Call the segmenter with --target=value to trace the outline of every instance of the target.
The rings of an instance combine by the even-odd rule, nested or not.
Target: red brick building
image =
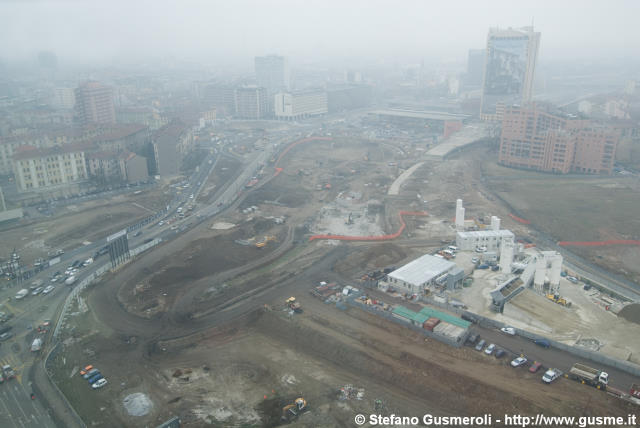
[[[499,155],[499,163],[506,166],[566,174],[571,172],[593,174],[611,174],[615,158],[615,150],[620,135],[617,131],[590,121],[550,111],[533,104],[524,106],[513,106],[505,108],[503,119]]]

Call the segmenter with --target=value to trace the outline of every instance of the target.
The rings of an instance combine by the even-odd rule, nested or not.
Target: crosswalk
[[[23,313],[24,309],[19,308],[12,305],[7,301],[6,301],[0,306],[0,311],[7,313],[10,313],[15,317]]]

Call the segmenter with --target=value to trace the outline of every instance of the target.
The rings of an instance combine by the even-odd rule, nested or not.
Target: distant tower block
[[[457,231],[458,230],[463,232],[464,228],[465,208],[463,206],[463,200],[461,199],[457,199],[456,204],[455,222]]]
[[[500,230],[500,226],[501,220],[496,216],[492,216],[491,218],[491,222],[490,226],[491,230]]]
[[[501,247],[500,264],[499,264],[501,272],[508,274],[512,273],[511,272],[511,266],[513,262],[514,255],[515,249],[515,245],[511,242],[507,241],[503,241]]]

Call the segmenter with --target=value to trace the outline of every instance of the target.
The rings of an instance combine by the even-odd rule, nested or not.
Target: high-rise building
[[[540,32],[533,32],[533,27],[525,27],[517,29],[510,28],[505,30],[493,28],[488,33],[485,64],[483,78],[480,118],[484,120],[495,121],[501,120],[505,106],[516,104],[523,104],[531,101],[535,69],[540,41]]]
[[[572,172],[592,174],[610,174],[613,168],[616,147],[620,136],[616,130],[600,125],[592,121],[581,119],[558,112],[547,110],[533,104],[523,106],[506,106],[503,116],[499,158],[501,164],[508,166],[562,174]]]
[[[235,95],[236,116],[245,119],[252,119],[256,120],[265,118],[273,108],[269,100],[273,100],[274,96],[268,97],[265,87],[248,86],[236,88]]]
[[[290,80],[288,63],[285,57],[274,55],[267,55],[269,56],[255,57],[255,70],[257,85],[266,89],[269,95],[273,95],[278,92],[283,91],[288,91],[290,88]]]
[[[482,49],[470,49],[468,55],[467,70],[464,83],[467,88],[479,88],[482,84],[486,51]]]
[[[116,119],[112,88],[95,81],[89,81],[82,84],[75,90],[76,108],[79,119],[82,124],[97,123],[115,123]]]

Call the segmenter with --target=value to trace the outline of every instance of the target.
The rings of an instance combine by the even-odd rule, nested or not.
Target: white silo
[[[500,225],[501,221],[499,217],[495,216],[492,216],[491,219],[491,223],[490,228],[495,231],[500,230]]]
[[[547,264],[544,255],[538,255],[536,259],[536,269],[534,277],[534,286],[542,288],[545,281]]]
[[[463,206],[463,200],[461,199],[457,199],[456,204],[455,222],[457,230],[461,230],[460,231],[464,230],[464,226],[465,210]]]
[[[515,247],[513,243],[504,240],[501,246],[500,264],[499,264],[501,272],[509,274],[511,273],[511,266],[513,262]]]
[[[549,275],[550,284],[553,288],[559,286],[561,274],[563,258],[561,254],[557,253],[551,258],[551,267]]]

